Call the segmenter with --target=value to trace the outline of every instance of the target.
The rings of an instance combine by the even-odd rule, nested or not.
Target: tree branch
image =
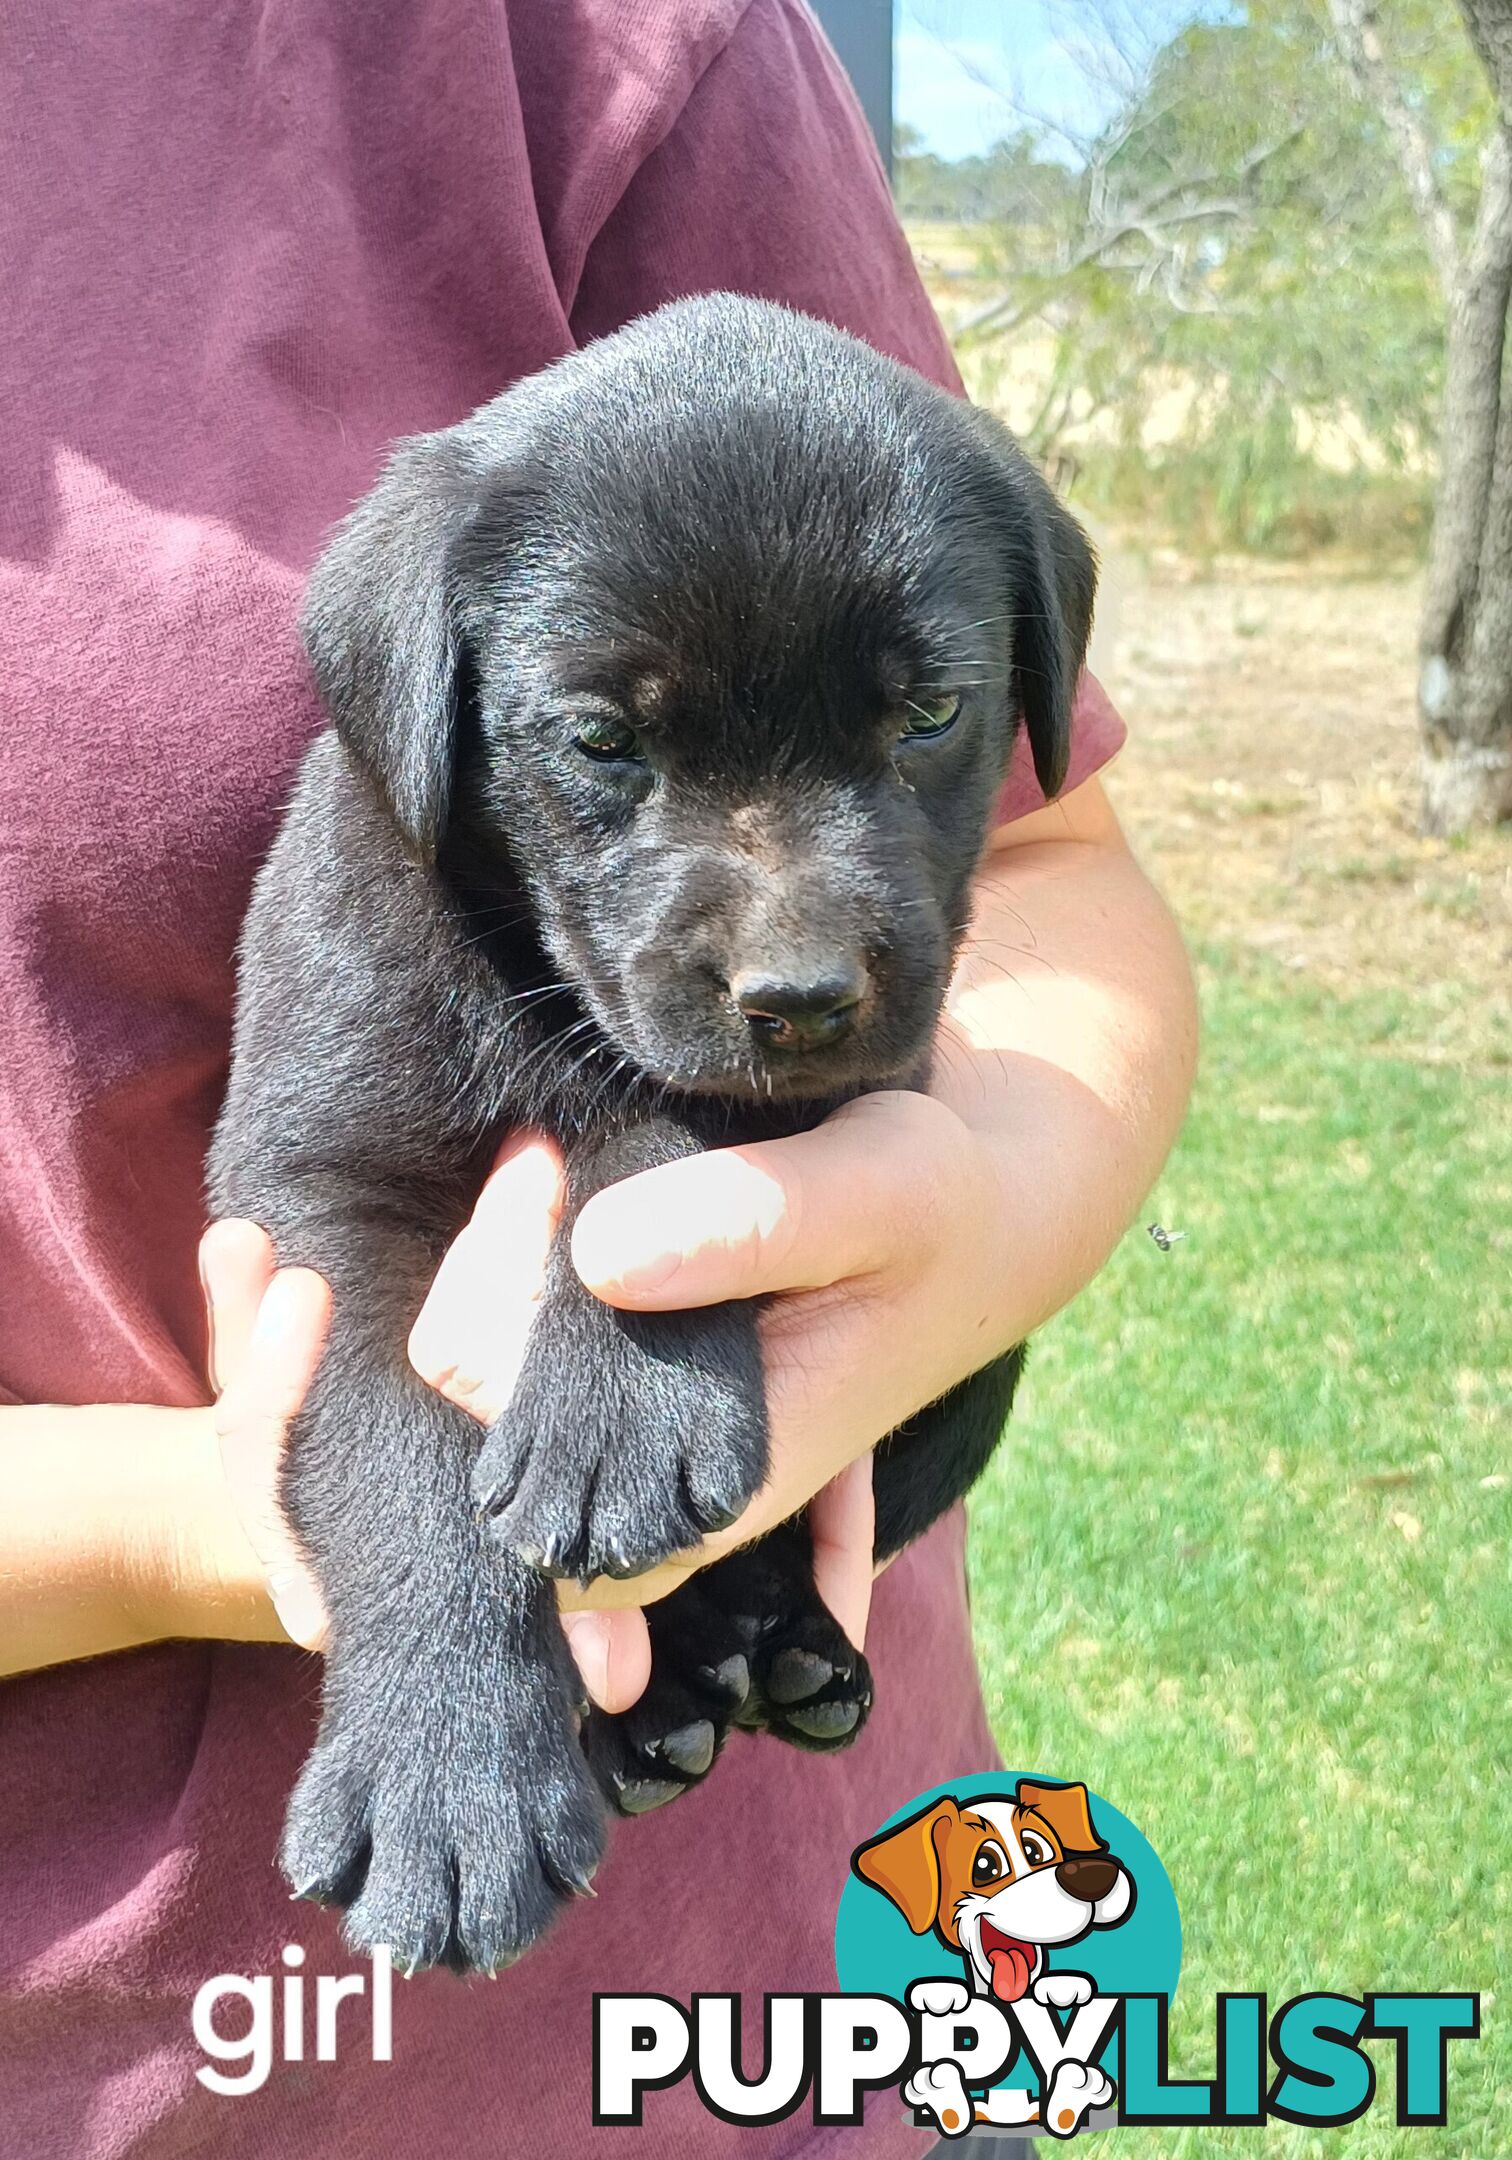
[[[1191,202],[1193,193],[1221,184],[1225,176],[1212,171],[1174,176],[1152,190],[1143,200],[1127,208],[1109,202],[1107,162],[1101,160],[1089,173],[1089,213],[1095,226],[1083,243],[1054,268],[1054,277],[1063,280],[1094,263],[1107,262],[1124,243],[1140,237],[1155,251],[1157,268],[1165,267],[1167,292],[1175,303],[1174,269],[1167,259],[1171,232],[1205,222],[1242,218],[1246,205],[1241,195]],[[1023,302],[1008,293],[984,305],[956,327],[955,338],[963,340],[989,331],[1008,335],[1043,306],[1044,291]],[[1301,128],[1256,146],[1241,161],[1232,178],[1242,188],[1270,161],[1299,138]],[[1209,313],[1209,309],[1181,306],[1182,313]]]
[[[1446,299],[1452,298],[1459,272],[1459,241],[1453,213],[1438,181],[1432,142],[1419,114],[1405,96],[1387,58],[1380,34],[1375,0],[1327,0],[1342,61],[1359,98],[1377,111],[1390,137],[1415,210],[1423,224],[1434,268]],[[1466,10],[1478,6],[1488,14],[1498,13],[1498,0],[1465,0]]]

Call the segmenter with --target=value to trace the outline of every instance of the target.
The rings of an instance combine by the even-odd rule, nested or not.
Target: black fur
[[[587,1724],[546,1573],[637,1572],[735,1515],[763,1479],[767,1441],[755,1306],[633,1318],[585,1294],[567,1258],[572,1216],[603,1185],[687,1152],[804,1127],[859,1090],[921,1082],[992,802],[1022,718],[1045,787],[1064,777],[1071,699],[1088,632],[1094,573],[1085,539],[997,426],[832,329],[762,304],[719,296],[672,306],[529,380],[449,431],[405,443],[315,568],[303,625],[332,728],[310,751],[247,919],[232,1081],[211,1157],[213,1206],[266,1223],[282,1258],[320,1268],[335,1291],[333,1339],[292,1438],[284,1497],[332,1614],[321,1731],[292,1800],[282,1860],[294,1888],[344,1905],[355,1944],[390,1943],[400,1963],[493,1967],[520,1952],[594,1869],[603,1837],[600,1791],[633,1812],[705,1775],[732,1723],[758,1724],[810,1747],[844,1743],[865,1718],[871,1677],[814,1594],[802,1522],[704,1572],[653,1612],[653,1688],[628,1718]],[[526,1124],[552,1133],[568,1157],[569,1210],[515,1400],[486,1436],[410,1372],[405,1339],[441,1254],[466,1217],[501,1132]],[[911,1421],[877,1452],[880,1551],[917,1536],[977,1475],[1008,1412],[1017,1352]],[[833,979],[861,988],[826,1040],[784,1036],[764,985]],[[903,719],[959,686],[961,715],[938,740],[900,740]],[[640,758],[590,755],[628,724]]]

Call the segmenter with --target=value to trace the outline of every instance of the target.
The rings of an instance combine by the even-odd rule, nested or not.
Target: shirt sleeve
[[[751,0],[729,38],[697,79],[671,128],[640,165],[588,249],[571,310],[574,335],[582,343],[672,299],[699,292],[730,290],[769,299],[833,322],[958,395],[962,386],[947,340],[928,300],[900,225],[876,146],[848,80],[803,0]],[[1125,739],[1124,724],[1101,687],[1088,674],[1077,695],[1066,790],[1088,779],[1113,757]],[[1000,825],[1045,805],[1022,735],[997,807]]]

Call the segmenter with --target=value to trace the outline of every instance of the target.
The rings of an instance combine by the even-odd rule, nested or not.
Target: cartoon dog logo
[[[1123,1922],[1135,1907],[1134,1879],[1094,1829],[1085,1785],[1053,1786],[1020,1779],[1012,1795],[977,1795],[964,1805],[948,1796],[857,1849],[851,1863],[856,1874],[895,1904],[916,1935],[930,1932],[963,1959],[968,1986],[948,1980],[917,1983],[909,1998],[919,2007],[945,2016],[967,2007],[972,1991],[1010,2006],[1026,1996],[1049,2009],[1075,2011],[1096,1992],[1090,1977],[1073,1971],[1047,1971],[1046,1953]],[[1039,2101],[1014,2088],[997,2088],[973,2104],[956,2063],[931,2065],[906,2083],[903,2097],[933,2113],[945,2135],[961,2135],[975,2122],[1039,2123],[1060,2137],[1072,2135],[1091,2110],[1111,2104],[1115,2088],[1097,2064],[1064,2057]]]

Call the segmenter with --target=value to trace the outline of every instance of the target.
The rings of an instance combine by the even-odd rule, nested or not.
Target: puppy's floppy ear
[[[1106,1842],[1097,1833],[1091,1819],[1087,1787],[1079,1782],[1058,1788],[1020,1779],[1015,1795],[1019,1807],[1031,1808],[1049,1824],[1064,1852],[1092,1853],[1106,1850]]]
[[[859,1847],[852,1857],[852,1868],[860,1879],[881,1891],[903,1914],[914,1934],[922,1934],[933,1926],[940,1912],[942,1881],[936,1832],[960,1820],[958,1803],[947,1797],[904,1823]]]
[[[1014,694],[1028,734],[1037,779],[1047,799],[1057,794],[1065,778],[1070,748],[1072,708],[1089,641],[1097,579],[1096,557],[1088,537],[1000,422],[978,408],[969,408],[973,426],[993,468],[992,517],[1005,550],[1012,642]]]
[[[458,431],[407,439],[396,446],[378,483],[337,530],[312,572],[301,616],[301,632],[322,700],[342,740],[375,781],[416,859],[432,862],[449,807],[463,671],[463,643],[455,591],[454,558],[474,510],[476,479]]]

